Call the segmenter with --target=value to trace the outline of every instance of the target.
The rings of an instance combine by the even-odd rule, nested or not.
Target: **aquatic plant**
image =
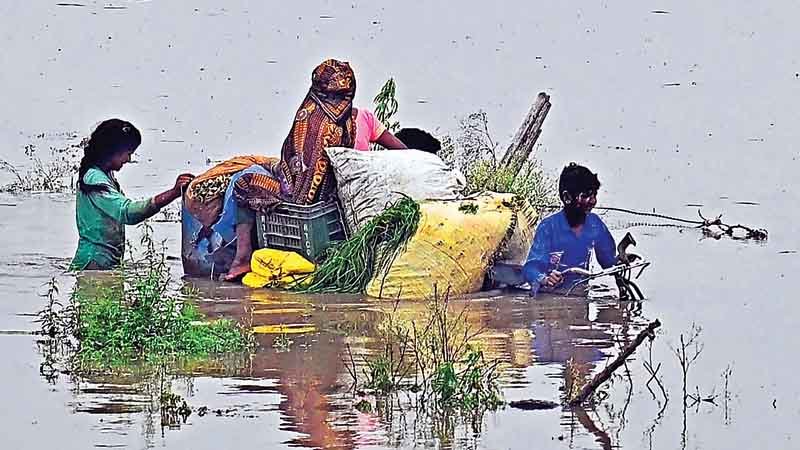
[[[173,289],[163,248],[156,245],[151,236],[151,229],[145,223],[141,240],[144,250],[142,258],[128,261],[112,276],[95,278],[79,275],[69,306],[54,312],[50,305],[41,316],[42,331],[63,341],[71,341],[69,359],[80,368],[90,369],[144,363],[158,363],[247,350],[253,343],[250,332],[228,320],[205,321],[203,316],[189,300],[192,293],[179,293]]]
[[[22,193],[27,192],[68,192],[74,190],[74,181],[72,177],[76,169],[81,148],[80,144],[71,144],[63,148],[50,147],[50,157],[46,160],[41,159],[36,144],[29,144],[24,147],[24,152],[28,161],[25,168],[18,167],[6,160],[0,158],[0,170],[11,174],[15,180],[5,185],[0,187],[0,192]]]
[[[465,175],[467,182],[465,194],[471,194],[484,191],[507,193],[513,193],[527,200],[533,205],[549,205],[558,203],[555,178],[545,173],[539,160],[532,158],[525,162],[518,172],[500,164],[499,144],[492,136],[489,130],[488,118],[485,112],[479,111],[467,116],[461,120],[457,134],[442,137],[442,149],[438,154],[450,167],[457,168]]]
[[[388,207],[381,213],[370,220],[350,238],[329,249],[325,254],[323,262],[313,274],[311,283],[306,286],[301,283],[295,289],[301,292],[312,293],[332,292],[345,293],[358,293],[363,292],[376,273],[384,273],[389,267],[408,240],[416,231],[420,217],[420,207],[412,198],[404,197]]]
[[[495,410],[503,404],[498,382],[498,362],[487,360],[483,352],[471,343],[480,332],[470,329],[465,319],[466,307],[456,313],[450,304],[448,290],[441,296],[437,290],[430,301],[425,316],[411,321],[403,320],[399,317],[397,301],[378,327],[381,346],[379,352],[364,357],[362,373],[366,381],[361,387],[381,396],[391,395],[399,391],[406,391],[415,395],[418,402],[427,413],[437,415],[457,413],[473,419],[488,410]],[[350,362],[346,366],[358,388],[358,375],[355,361],[350,352]]]

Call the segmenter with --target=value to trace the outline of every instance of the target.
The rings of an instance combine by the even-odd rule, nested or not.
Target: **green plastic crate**
[[[346,240],[346,231],[342,221],[340,208],[335,200],[327,203],[322,202],[312,205],[300,205],[284,203],[279,206],[270,214],[257,214],[256,219],[257,241],[259,248],[270,248],[297,252],[311,261],[316,262],[323,252],[335,242]]]

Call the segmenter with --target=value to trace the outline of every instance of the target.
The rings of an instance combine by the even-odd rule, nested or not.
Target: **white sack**
[[[437,155],[417,150],[359,151],[348,148],[333,147],[326,150],[332,164],[337,184],[338,193],[344,213],[346,224],[350,233],[357,231],[367,221],[380,213],[390,204],[401,198],[403,194],[417,201],[437,199],[457,199],[465,186],[465,182],[460,172],[450,169]]]

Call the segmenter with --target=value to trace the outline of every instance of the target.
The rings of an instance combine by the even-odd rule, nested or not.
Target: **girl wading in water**
[[[118,119],[111,119],[103,122],[95,129],[85,147],[78,174],[76,212],[76,218],[79,235],[78,247],[69,270],[107,270],[119,265],[124,254],[125,232],[124,226],[137,224],[153,216],[162,208],[181,196],[184,189],[195,176],[188,174],[180,174],[173,187],[149,199],[134,201],[124,195],[113,173],[131,161],[131,156],[141,143],[141,134],[131,123]]]

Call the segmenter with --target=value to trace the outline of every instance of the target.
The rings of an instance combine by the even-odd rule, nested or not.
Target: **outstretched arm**
[[[375,142],[387,149],[391,150],[394,149],[407,149],[407,146],[389,131],[383,131]]]

